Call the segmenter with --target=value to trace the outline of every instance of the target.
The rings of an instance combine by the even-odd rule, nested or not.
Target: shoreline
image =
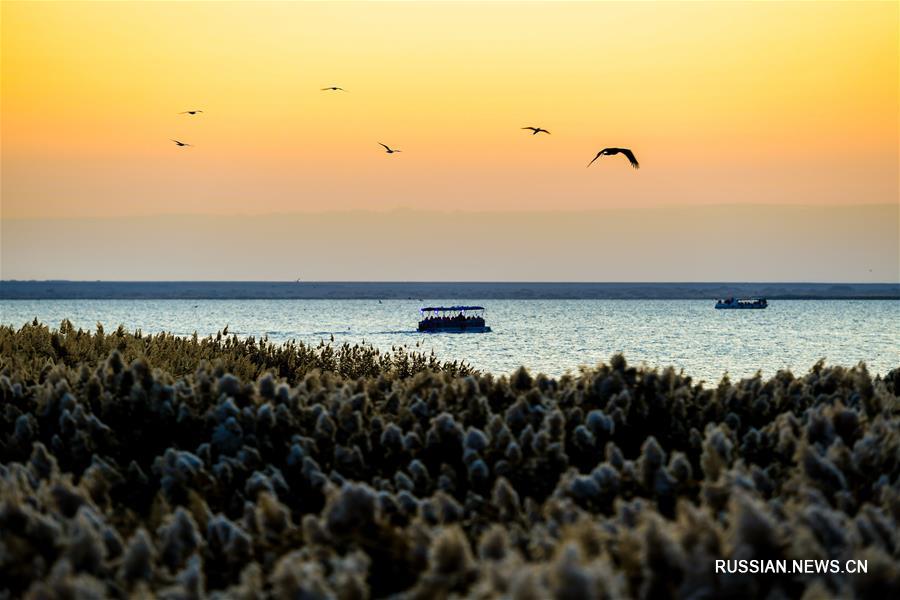
[[[773,300],[900,300],[900,283],[739,283],[717,282],[680,283],[610,282],[597,283],[577,282],[352,282],[158,281],[86,281],[52,280],[44,281],[2,280],[0,284],[0,300],[108,300],[115,299],[170,300],[182,299],[193,300],[215,299],[230,300],[288,299],[307,300],[351,300],[355,299],[412,300],[464,298],[490,300],[704,300],[729,296],[748,297],[764,297]]]

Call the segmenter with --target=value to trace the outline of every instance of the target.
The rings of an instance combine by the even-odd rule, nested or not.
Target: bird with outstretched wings
[[[629,161],[633,168],[638,169],[640,165],[633,153],[629,148],[619,148],[609,147],[611,148],[606,148],[597,153],[595,157],[588,163],[587,167],[590,167],[592,163],[602,156],[610,156],[618,154],[623,154]]]

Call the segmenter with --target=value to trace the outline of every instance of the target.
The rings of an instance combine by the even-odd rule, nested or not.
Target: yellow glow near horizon
[[[898,3],[875,3],[80,3],[2,2],[2,217],[102,216],[178,213],[224,214],[371,208],[570,209],[722,203],[854,204],[898,201]],[[618,156],[583,167],[604,146],[631,146],[643,165],[635,172]],[[531,136],[519,127],[545,126],[553,135]],[[389,157],[376,144],[381,140],[405,151]],[[177,114],[193,107],[206,111],[196,118]],[[185,139],[195,147],[178,149],[168,139]],[[346,94],[318,91],[328,85],[344,86]]]

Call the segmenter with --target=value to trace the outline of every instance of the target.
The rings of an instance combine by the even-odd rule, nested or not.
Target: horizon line
[[[488,209],[444,207],[428,208],[409,206],[399,206],[380,208],[367,207],[254,212],[235,212],[221,213],[199,212],[172,212],[137,214],[104,215],[5,216],[0,213],[0,221],[30,221],[107,220],[145,218],[198,217],[210,218],[253,217],[267,217],[290,216],[413,213],[475,214],[492,215],[496,214],[509,215],[558,214],[562,215],[571,214],[597,213],[615,211],[642,211],[679,209],[762,208],[859,209],[878,207],[892,207],[900,209],[900,205],[895,202],[838,203],[770,202],[718,202],[716,203],[682,203],[618,206],[579,208],[534,208]]]
[[[56,278],[52,279],[0,279],[0,283],[140,283],[210,283],[285,284],[323,285],[346,284],[470,284],[587,285],[717,285],[740,284],[805,285],[900,285],[900,281],[867,282],[859,281],[768,280],[590,280],[420,280],[416,279],[400,280],[357,280],[353,279],[335,280],[311,280],[279,279],[266,280],[236,279],[232,280],[222,279],[73,279]]]
[[[274,281],[142,281],[0,280],[0,300],[6,301],[169,300],[366,300],[431,301],[452,299],[478,301],[501,300],[705,300],[728,297],[761,297],[773,300],[900,300],[900,283],[863,283],[705,282],[448,282],[391,282],[353,281],[331,282]]]

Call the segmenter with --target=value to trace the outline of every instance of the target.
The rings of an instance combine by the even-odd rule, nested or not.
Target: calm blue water
[[[710,301],[563,300],[429,300],[427,304],[483,304],[488,308],[486,318],[494,332],[487,334],[417,334],[415,329],[420,301],[324,300],[78,300],[0,301],[0,322],[17,326],[34,319],[56,326],[66,317],[79,327],[92,329],[100,321],[108,331],[122,324],[129,330],[141,329],[146,333],[169,331],[179,335],[213,334],[228,325],[229,331],[244,336],[266,336],[276,342],[294,339],[314,344],[333,335],[336,342],[367,342],[385,349],[399,345],[433,351],[442,359],[463,359],[481,369],[503,375],[523,364],[532,370],[556,375],[604,360],[621,351],[630,362],[661,366],[672,365],[701,380],[716,381],[727,371],[733,378],[753,375],[758,369],[768,376],[785,367],[803,374],[821,357],[831,364],[853,365],[863,360],[874,373],[882,374],[900,365],[900,301],[772,301],[766,310],[736,311],[714,310]]]

